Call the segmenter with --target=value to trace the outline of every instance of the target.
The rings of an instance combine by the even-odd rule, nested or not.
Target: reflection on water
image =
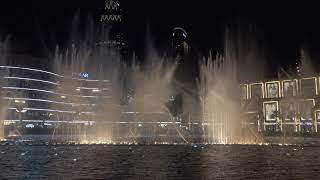
[[[245,179],[249,178],[258,179],[284,179],[313,178],[317,177],[320,172],[320,158],[317,153],[320,149],[320,147],[308,146],[273,146],[243,145],[211,145],[207,146],[199,145],[187,146],[181,145],[139,146],[135,145],[131,146],[125,145],[119,146],[107,145],[51,146],[1,145],[0,150],[1,167],[0,179],[6,178],[33,179],[45,178],[78,179],[76,178],[93,179],[103,178],[110,179],[200,179],[214,179],[218,178],[227,179]]]

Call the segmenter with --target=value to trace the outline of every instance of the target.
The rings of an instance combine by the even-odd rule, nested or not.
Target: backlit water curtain
[[[250,40],[249,35],[239,33],[235,35],[226,30],[223,52],[214,55],[210,54],[206,57],[197,59],[199,66],[199,72],[196,86],[187,90],[179,87],[188,87],[183,80],[179,81],[176,74],[181,69],[185,71],[183,63],[189,63],[170,56],[160,54],[154,47],[154,43],[148,30],[146,36],[145,59],[139,61],[135,55],[123,56],[119,47],[123,42],[115,42],[109,38],[110,32],[108,27],[104,26],[100,29],[100,33],[95,33],[94,23],[90,18],[85,22],[86,26],[84,36],[79,36],[79,17],[78,14],[73,22],[69,43],[62,45],[57,45],[49,56],[52,63],[47,71],[23,67],[11,64],[7,56],[9,52],[8,39],[0,40],[0,83],[1,87],[0,116],[1,120],[0,139],[4,136],[3,125],[11,127],[9,134],[21,136],[19,129],[22,125],[28,128],[34,128],[33,120],[37,125],[42,123],[54,128],[49,137],[54,142],[91,143],[144,143],[148,144],[175,143],[241,144],[254,144],[263,142],[262,132],[272,131],[276,133],[281,132],[317,132],[320,110],[315,109],[316,104],[314,96],[319,94],[317,85],[320,81],[319,77],[305,77],[298,79],[290,77],[279,77],[280,80],[261,82],[266,76],[266,61],[257,43]],[[121,22],[123,15],[117,14],[119,6],[115,1],[106,1],[105,10],[114,10],[101,16],[100,22],[107,22],[112,21]],[[301,68],[297,69],[298,73],[308,75],[313,73],[307,54],[302,49]],[[52,78],[40,79],[40,77],[28,77],[24,74],[18,76],[11,72],[20,70],[46,74]],[[26,86],[22,87],[11,79],[39,83],[51,84],[43,89]],[[47,117],[43,119],[24,119],[26,114],[34,111],[41,112],[47,112]],[[25,92],[36,92],[46,93],[45,99],[37,98]],[[32,107],[33,102],[48,102],[51,106],[41,107]],[[183,37],[187,37],[185,30],[181,28],[175,28],[183,31]],[[188,49],[188,45],[184,41],[183,50]],[[297,99],[298,94],[307,97],[303,99]],[[15,115],[8,119],[9,112]],[[182,104],[177,103],[182,96]],[[195,89],[196,93],[187,92]],[[176,111],[172,107],[183,110]]]
[[[59,137],[62,141],[86,143],[132,143],[139,142],[139,138],[146,138],[146,143],[194,143],[187,138],[191,135],[184,132],[180,132],[181,122],[175,119],[166,105],[174,92],[172,80],[176,67],[175,59],[161,58],[154,49],[151,40],[149,40],[146,60],[143,66],[138,64],[134,56],[124,64],[119,54],[114,48],[101,46],[93,47],[87,40],[76,44],[71,44],[70,48],[61,49],[57,46],[52,60],[53,68],[56,78],[56,87],[51,91],[57,93],[49,98],[55,102],[65,101],[66,103],[55,103],[49,108],[69,113],[69,118],[63,113],[57,113],[53,115],[57,121],[68,121],[74,125],[62,130],[59,126],[63,126],[63,124],[58,125],[52,135],[54,139]],[[214,59],[211,55],[200,62],[199,94],[200,104],[202,111],[201,132],[197,135],[202,137],[201,143],[247,143],[241,131],[240,107],[239,83],[236,77],[236,61],[227,55],[217,55]],[[85,87],[83,83],[88,84],[94,82],[100,84],[94,88]],[[5,115],[7,104],[1,103],[2,115]],[[2,56],[8,46],[2,43]],[[2,78],[1,86],[6,87],[5,82]],[[83,121],[85,126],[76,124]],[[2,59],[2,65],[6,65],[6,61]],[[67,103],[71,109],[65,110]]]

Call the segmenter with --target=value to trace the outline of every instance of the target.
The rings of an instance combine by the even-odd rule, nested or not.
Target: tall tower
[[[175,27],[173,30],[172,39],[172,43],[173,57],[177,60],[178,64],[182,64],[185,59],[185,57],[188,53],[187,35],[186,30],[181,27]]]
[[[119,1],[115,0],[107,0],[104,4],[103,12],[99,17],[99,23],[101,23],[101,37],[100,37],[98,42],[97,43],[98,46],[105,46],[113,49],[118,51],[122,57],[126,56],[128,52],[127,43],[127,36],[126,38],[127,33],[125,31],[125,12],[121,7]]]
[[[186,69],[187,65],[186,63],[186,59],[188,52],[187,35],[186,30],[180,27],[176,27],[173,29],[172,38],[172,56],[176,62],[177,66],[175,70],[173,81],[174,92],[170,98],[168,105],[169,108],[172,114],[176,119],[176,120],[181,121],[181,116],[183,112],[183,102],[184,86],[187,81],[188,81],[188,77],[186,75]]]
[[[109,75],[110,75],[110,85],[113,92],[114,96],[115,103],[120,103],[117,101],[123,101],[126,96],[126,90],[125,83],[122,81],[123,77],[121,76],[122,64],[129,57],[129,53],[127,41],[127,21],[126,17],[128,12],[122,8],[124,4],[120,4],[126,1],[114,0],[104,0],[103,8],[97,19],[100,26],[99,38],[96,44],[98,48],[102,50],[101,53],[106,53],[106,57],[108,57],[108,61],[102,66],[104,69],[103,71]]]

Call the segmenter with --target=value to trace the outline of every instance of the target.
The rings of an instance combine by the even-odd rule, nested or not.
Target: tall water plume
[[[203,115],[204,123],[208,123],[207,129],[205,129],[205,134],[206,142],[211,143],[232,143],[237,141],[236,136],[237,138],[236,132],[237,128],[241,126],[240,125],[238,120],[240,112],[238,108],[238,97],[237,81],[235,71],[236,64],[229,58],[225,58],[218,53],[214,60],[210,54],[207,62],[203,62],[200,67],[200,98],[203,110]]]
[[[3,66],[8,65],[7,62],[7,57],[9,49],[9,40],[8,38],[2,39],[0,36],[0,66]],[[0,101],[0,138],[1,140],[4,136],[4,120],[5,120],[7,116],[8,106],[8,102],[1,98]],[[0,69],[0,87],[1,97],[7,96],[6,95],[7,93],[5,89],[2,89],[2,87],[7,86],[7,79],[2,78],[2,77],[7,75],[7,71],[6,73],[3,69]]]
[[[300,62],[296,64],[298,69],[295,70],[297,70],[299,75],[305,76],[309,76],[314,74],[316,71],[315,67],[312,62],[312,60],[308,52],[305,48],[301,48],[300,53]]]
[[[148,31],[146,41],[146,57],[143,64],[136,61],[134,56],[131,64],[127,66],[128,84],[127,86],[133,91],[128,102],[124,107],[124,121],[133,121],[135,124],[129,127],[128,136],[132,137],[134,141],[134,137],[152,137],[150,141],[168,141],[160,138],[159,133],[160,126],[159,122],[167,122],[172,120],[170,112],[166,105],[173,90],[171,82],[175,68],[175,63],[168,58],[162,57],[158,54],[154,47],[150,32]]]
[[[77,35],[76,30],[71,30],[71,42],[68,48],[63,49],[57,46],[53,60],[55,72],[64,76],[59,78],[59,85],[56,90],[62,94],[67,94],[61,96],[64,100],[71,104],[73,118],[72,121],[82,120],[77,114],[82,112],[91,115],[91,120],[97,122],[95,126],[90,127],[90,130],[84,130],[85,134],[80,133],[82,142],[92,142],[101,141],[105,142],[122,141],[136,142],[139,137],[154,137],[158,135],[157,130],[160,126],[159,122],[164,122],[171,121],[171,116],[166,104],[172,92],[171,81],[175,67],[174,62],[167,58],[159,56],[153,45],[151,35],[148,33],[146,40],[146,57],[143,63],[138,63],[135,56],[122,61],[121,56],[118,50],[114,47],[104,43],[96,43],[102,41],[100,37],[103,37],[104,42],[108,42],[108,31],[103,31],[97,35],[92,35],[94,27],[89,27],[84,39]],[[83,81],[76,76],[82,72],[87,72],[91,79],[99,80],[104,83],[95,83],[99,91],[96,97],[84,98],[84,96],[88,96],[87,91],[82,89]],[[76,21],[73,28],[77,28]],[[87,24],[93,26],[92,22]],[[79,19],[77,15],[75,21]]]
[[[55,68],[60,74],[64,75],[60,82],[59,88],[63,93],[70,94],[66,99],[72,103],[72,109],[77,115],[74,117],[86,117],[96,122],[95,130],[91,130],[89,135],[93,141],[111,141],[112,137],[111,136],[112,124],[117,123],[120,117],[120,102],[122,94],[122,80],[120,76],[121,70],[120,58],[114,51],[105,47],[98,47],[94,49],[88,46],[84,46],[77,49],[76,45],[72,45],[71,51],[67,50],[62,54],[57,48],[54,61],[56,65]],[[82,73],[85,73],[89,75],[91,79],[95,80],[94,87],[90,87],[90,81],[86,82],[85,78],[82,81],[78,75]],[[87,120],[85,119],[75,119],[73,120]],[[88,84],[86,88],[84,84]]]
[[[164,63],[164,59],[156,57],[151,57],[154,59],[148,59],[149,63],[147,68],[142,67],[136,63],[133,63],[130,69],[132,87],[134,92],[130,100],[125,108],[125,112],[130,112],[134,114],[133,119],[127,119],[127,121],[131,121],[144,123],[143,128],[148,130],[148,131],[139,135],[140,136],[146,136],[153,137],[157,135],[153,133],[158,128],[159,124],[156,122],[164,122],[171,121],[170,111],[167,109],[166,104],[171,94],[172,90],[170,86],[172,75],[174,70],[174,66],[170,66]],[[129,131],[134,132],[139,127],[136,125]],[[151,123],[153,127],[147,126],[148,123]]]
[[[60,48],[57,46],[53,60],[54,68],[55,72],[63,76],[58,78],[59,82],[59,86],[57,86],[57,91],[61,93],[62,97],[56,97],[68,102],[71,107],[72,121],[88,121],[89,124],[94,121],[97,125],[93,126],[86,126],[86,129],[76,127],[77,135],[80,136],[80,141],[95,141],[112,142],[112,125],[120,120],[120,102],[122,94],[122,84],[121,71],[122,71],[119,52],[115,48],[105,45],[99,45],[98,43],[101,39],[93,33],[94,26],[92,19],[88,18],[86,25],[86,30],[82,36],[78,33],[80,16],[76,14],[70,36],[70,42],[67,48]],[[79,77],[84,74],[87,77]]]
[[[263,58],[253,42],[247,36],[240,33],[235,36],[227,31],[225,38],[225,46],[223,55],[218,53],[214,58],[210,53],[208,58],[203,60],[200,65],[199,94],[203,113],[203,130],[205,142],[210,143],[257,143],[260,139],[255,132],[251,133],[243,132],[242,126],[243,114],[250,105],[246,105],[242,103],[239,85],[244,79],[258,80],[264,77],[262,72],[265,67],[261,65],[265,63]],[[249,129],[243,131],[249,131]]]

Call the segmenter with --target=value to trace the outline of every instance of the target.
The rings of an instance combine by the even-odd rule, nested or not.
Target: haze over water
[[[52,104],[51,109],[68,111],[72,116],[69,122],[87,121],[85,126],[76,125],[65,128],[61,136],[58,132],[60,127],[56,127],[54,132],[48,135],[51,141],[37,143],[38,136],[34,136],[34,141],[11,140],[0,142],[0,178],[27,179],[81,179],[247,179],[318,179],[320,171],[319,139],[302,137],[303,144],[295,143],[284,141],[271,144],[266,143],[260,133],[255,128],[244,128],[243,112],[248,110],[242,102],[242,96],[239,85],[245,81],[259,81],[267,77],[268,68],[264,68],[267,63],[259,44],[241,31],[234,34],[227,30],[224,39],[224,49],[220,52],[209,52],[209,55],[197,59],[199,71],[197,82],[192,89],[186,89],[191,83],[177,80],[176,73],[181,67],[175,58],[159,52],[155,47],[156,43],[150,34],[146,35],[145,59],[140,59],[134,54],[123,58],[116,48],[97,43],[97,39],[104,37],[108,40],[108,33],[95,35],[92,20],[89,20],[84,37],[78,35],[76,30],[72,30],[69,44],[57,44],[49,57],[51,61],[51,70],[55,74],[56,86],[50,90],[57,94],[47,96],[51,100],[59,103]],[[0,66],[12,65],[6,57],[10,52],[8,41],[0,39]],[[307,53],[302,49],[301,54],[302,74],[307,75],[314,72]],[[0,99],[0,120],[5,120],[9,108],[17,108],[12,102]],[[176,113],[170,105],[174,104],[177,93],[182,97],[181,110]],[[9,86],[7,79],[0,78],[1,96],[7,96],[7,91],[1,87]],[[67,120],[65,116],[58,114],[56,120]],[[94,88],[84,87],[91,82],[96,83]],[[2,123],[0,129],[0,139],[4,138]],[[28,94],[17,94],[13,97],[28,97]],[[85,73],[88,79],[79,77],[79,73]],[[77,15],[72,27],[77,28]],[[7,72],[0,71],[0,76],[5,76]],[[195,133],[193,127],[199,127],[199,131]],[[200,116],[192,116],[196,110]]]
[[[72,102],[72,111],[77,114],[72,121],[80,120],[80,112],[92,117],[97,125],[84,130],[77,128],[71,131],[72,135],[66,140],[87,143],[113,143],[119,138],[121,142],[136,143],[140,137],[156,137],[150,139],[147,143],[206,143],[221,144],[262,143],[263,141],[256,131],[242,131],[242,114],[241,96],[239,92],[239,84],[244,80],[254,77],[259,80],[264,78],[266,71],[262,66],[266,63],[258,43],[251,39],[250,35],[242,32],[235,34],[226,29],[223,52],[219,53],[209,53],[208,57],[199,60],[199,69],[198,86],[193,89],[198,89],[198,94],[188,95],[184,92],[177,92],[175,72],[178,68],[176,59],[167,55],[162,55],[154,48],[156,43],[148,31],[145,50],[146,58],[138,61],[135,55],[123,58],[116,48],[97,43],[102,36],[106,42],[109,36],[107,31],[100,34],[94,34],[95,30],[92,20],[88,17],[87,25],[83,36],[77,34],[79,30],[79,16],[76,15],[72,25],[69,42],[65,45],[57,45],[51,56],[52,70],[61,77],[55,90],[61,94],[69,92],[68,101]],[[200,121],[202,128],[197,136],[202,138],[199,142],[188,140],[192,135],[189,128],[183,127],[185,122],[178,122],[175,116],[167,105],[173,95],[179,93],[183,94],[183,113],[188,113],[200,109]],[[73,76],[82,72],[87,72],[94,79],[108,84],[97,87],[97,92],[106,88],[108,92],[100,96],[98,100],[89,98],[81,98],[88,95],[81,90],[81,82]],[[7,41],[2,41],[0,46],[1,60],[1,65],[7,65],[5,58],[9,48]],[[158,132],[160,122],[170,122],[170,132]],[[303,68],[312,71],[307,61],[303,61]],[[125,129],[117,128],[121,122],[126,125]],[[63,109],[62,105],[56,104],[52,108]],[[63,97],[52,96],[53,100],[58,101]],[[172,130],[178,138],[170,138]],[[1,104],[2,109],[6,109],[9,104]],[[2,80],[0,86],[5,86],[6,82]],[[303,50],[302,52],[303,59],[307,59]],[[191,103],[193,98],[199,101]],[[153,125],[144,127],[144,123]],[[184,133],[180,128],[187,129]],[[179,82],[183,87],[185,82]],[[262,67],[258,71],[255,67]],[[1,116],[5,117],[5,110]],[[131,93],[127,94],[130,89]]]

